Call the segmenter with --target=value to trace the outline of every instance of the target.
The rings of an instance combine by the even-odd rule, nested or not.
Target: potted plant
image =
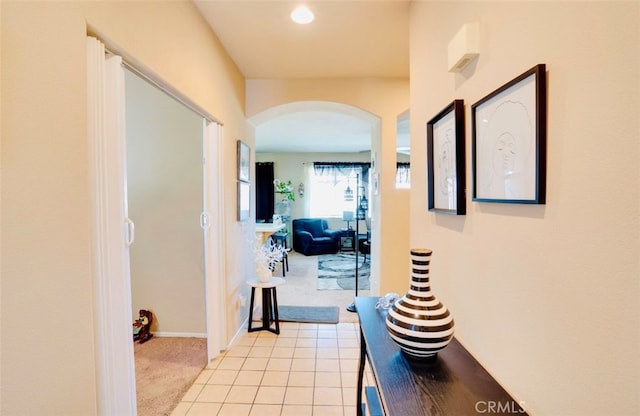
[[[295,194],[293,190],[293,186],[291,181],[284,182],[278,179],[274,180],[275,191],[278,193],[283,195],[283,200],[288,201],[295,201]]]

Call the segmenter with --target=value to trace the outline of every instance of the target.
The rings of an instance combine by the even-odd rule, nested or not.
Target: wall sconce
[[[301,198],[304,196],[304,191],[305,191],[303,182],[302,184],[301,182],[298,187],[298,193]]]

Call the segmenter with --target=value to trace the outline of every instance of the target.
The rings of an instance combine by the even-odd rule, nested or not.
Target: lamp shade
[[[343,211],[343,221],[353,221],[354,219],[354,212],[352,211]]]

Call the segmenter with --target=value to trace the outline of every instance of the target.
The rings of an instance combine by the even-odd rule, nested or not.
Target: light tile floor
[[[231,348],[205,368],[173,412],[171,416],[269,416],[273,415],[312,416],[351,416],[356,414],[357,373],[359,354],[359,331],[357,323],[311,324],[282,322],[279,335],[266,331],[246,333]],[[367,366],[365,374],[365,386],[372,377]]]

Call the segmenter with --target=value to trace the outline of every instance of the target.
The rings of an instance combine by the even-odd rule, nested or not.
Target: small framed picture
[[[238,217],[238,221],[245,221],[249,218],[250,214],[250,183],[241,181],[238,181],[238,196],[237,205]]]
[[[250,182],[250,147],[239,139],[237,142],[237,178],[239,181]]]
[[[457,215],[462,215],[466,214],[465,179],[465,146],[464,139],[465,133],[464,110],[464,100],[455,100],[445,108],[427,123],[428,188],[428,209],[433,212]]]
[[[539,64],[504,85],[472,105],[472,140],[473,200],[481,202],[515,203],[526,204],[545,204],[546,196],[546,70],[544,64]]]

